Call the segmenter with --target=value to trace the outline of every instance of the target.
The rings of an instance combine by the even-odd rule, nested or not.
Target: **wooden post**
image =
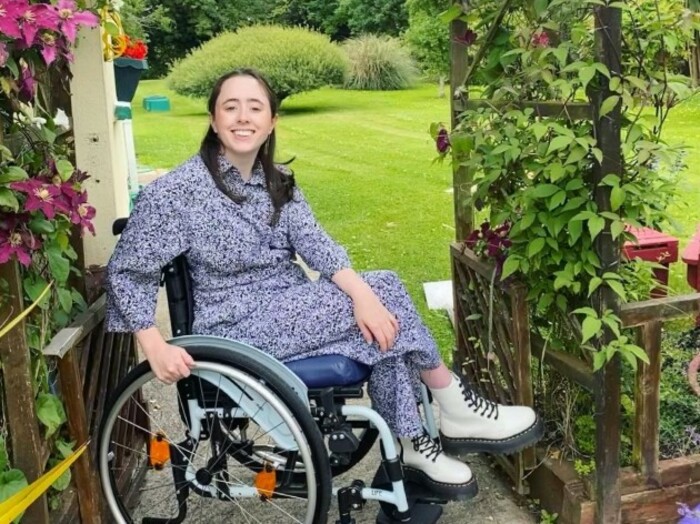
[[[462,37],[467,29],[466,22],[459,20],[454,20],[450,27],[450,56],[451,64],[450,81],[451,103],[451,125],[453,130],[457,122],[456,102],[463,103],[468,97],[468,91],[461,92],[462,83],[467,71],[467,46],[458,37]],[[460,166],[456,158],[453,161],[453,194],[455,217],[456,241],[463,241],[472,230],[473,218],[473,211],[472,206],[467,204],[467,200],[470,195],[471,178],[467,168]]]
[[[21,322],[0,340],[0,362],[2,363],[7,421],[12,451],[12,465],[23,472],[30,483],[43,475],[44,465],[42,461],[42,443],[35,406],[34,388],[31,369],[30,353],[25,334],[25,323]],[[4,305],[0,305],[0,319],[9,320],[15,317],[24,310],[21,277],[16,262],[8,262],[0,266],[0,278],[9,284],[9,300]],[[34,524],[47,524],[49,520],[47,497],[43,495],[24,513],[23,522]]]
[[[608,364],[595,374],[596,464],[596,522],[600,524],[616,524],[621,522],[621,495],[619,477],[620,455],[620,387],[621,377],[619,356],[615,356]],[[598,113],[602,103],[611,94],[605,78],[599,74],[601,88],[590,93],[594,108],[594,124],[598,145],[603,153],[603,160],[594,173],[592,181],[598,212],[610,211],[610,188],[599,183],[607,174],[622,175],[621,136],[621,111],[619,101],[613,111],[601,118]],[[621,76],[621,9],[597,5],[594,9],[596,54],[597,60],[607,66],[612,76]],[[596,239],[595,247],[602,266],[601,273],[617,270],[620,257],[620,245],[611,238],[610,221],[606,220],[605,228]],[[608,286],[601,286],[593,296],[593,305],[599,315],[607,309],[619,314],[619,302],[614,292]],[[613,340],[613,334],[607,328],[600,342],[600,347]]]
[[[66,408],[69,432],[72,438],[76,440],[79,445],[89,439],[89,435],[82,384],[78,363],[77,348],[73,348],[58,360],[58,370],[63,401]],[[91,452],[84,452],[73,466],[73,476],[76,485],[79,503],[79,510],[82,523],[101,524],[102,520],[101,499],[101,489],[92,460]],[[93,442],[92,446],[97,446],[98,442]]]
[[[639,337],[638,344],[645,348],[650,361],[649,365],[640,362],[637,370],[635,400],[635,416],[633,442],[633,462],[645,479],[647,485],[651,488],[657,488],[661,486],[661,480],[659,466],[659,428],[660,406],[661,352],[661,322],[657,320],[644,324],[639,330]]]

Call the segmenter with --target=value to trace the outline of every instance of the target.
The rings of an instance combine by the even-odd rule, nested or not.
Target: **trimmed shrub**
[[[278,26],[266,25],[246,27],[235,32],[224,33],[207,42],[174,65],[167,80],[169,87],[179,94],[187,96],[200,97],[208,96],[213,85],[220,76],[236,68],[249,67],[257,69],[268,79],[280,100],[300,92],[313,90],[326,85],[342,85],[347,67],[346,59],[342,51],[324,35],[301,28],[285,28]]]
[[[345,85],[346,89],[371,90],[393,90],[404,89],[414,85],[417,79],[417,70],[409,53],[401,44],[398,39],[386,36],[365,35],[346,41],[343,46],[349,59],[350,69]]]

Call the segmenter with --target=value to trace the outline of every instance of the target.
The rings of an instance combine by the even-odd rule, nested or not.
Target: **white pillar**
[[[94,221],[96,236],[86,234],[84,238],[85,267],[105,266],[117,242],[111,231],[112,222],[119,217],[127,217],[129,209],[127,153],[123,135],[115,117],[116,92],[112,62],[103,61],[102,46],[99,28],[81,30],[72,70],[74,76],[71,83],[72,109],[72,123],[75,137],[76,163],[78,168],[88,173],[90,177],[85,183],[89,202],[97,211]]]

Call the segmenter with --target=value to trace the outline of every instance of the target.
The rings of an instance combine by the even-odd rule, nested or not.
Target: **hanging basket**
[[[113,60],[114,67],[117,97],[118,101],[131,103],[134,97],[139,81],[144,70],[148,69],[148,64],[147,60],[136,59],[120,57]]]

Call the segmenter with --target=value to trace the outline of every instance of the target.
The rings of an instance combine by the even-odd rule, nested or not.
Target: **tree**
[[[405,33],[404,38],[412,53],[426,75],[440,82],[442,86],[449,75],[450,64],[449,49],[449,25],[439,18],[439,14],[449,7],[449,2],[442,0],[408,0],[406,3],[408,11],[409,26]],[[441,96],[444,94],[441,86]]]

